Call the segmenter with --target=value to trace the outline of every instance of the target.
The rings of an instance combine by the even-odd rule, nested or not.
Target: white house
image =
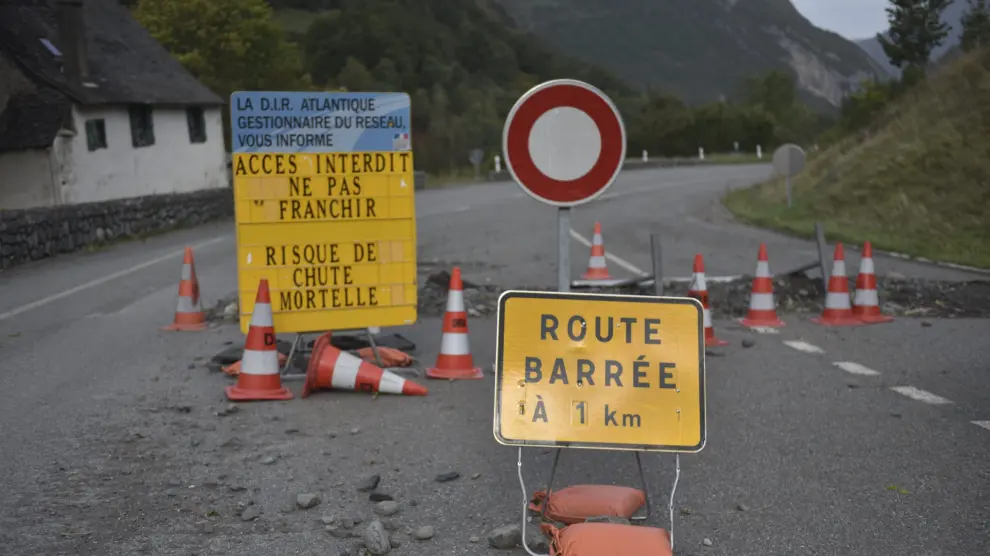
[[[128,11],[115,0],[0,0],[0,210],[64,205],[168,193],[176,193],[228,186],[221,111],[225,102],[192,76],[132,18]]]

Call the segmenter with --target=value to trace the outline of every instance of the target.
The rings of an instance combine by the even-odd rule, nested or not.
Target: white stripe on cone
[[[331,387],[341,389],[355,389],[358,372],[362,363],[361,359],[346,352],[341,351],[335,363],[331,380]]]
[[[259,327],[273,327],[273,319],[271,305],[267,303],[257,303],[254,307],[250,323],[252,326]]]
[[[601,234],[600,234],[595,233],[593,237],[592,245],[596,245],[599,246],[603,245],[603,239]]]
[[[606,261],[605,257],[601,256],[591,256],[589,260],[589,268],[606,268]]]
[[[448,295],[446,309],[447,312],[464,312],[465,310],[462,290],[458,290],[450,289]]]
[[[182,264],[181,280],[191,280],[192,274],[192,269],[190,264]]]
[[[769,269],[769,264],[765,261],[758,261],[756,272],[756,277],[771,277]]]
[[[751,293],[750,309],[766,311],[775,310],[774,297],[772,293]]]
[[[704,328],[712,328],[711,314],[709,309],[704,309],[703,314],[703,318]]]
[[[835,309],[851,309],[848,293],[840,293],[828,292],[826,300],[826,308]]]
[[[197,301],[195,304],[190,297],[180,296],[177,303],[177,312],[182,313],[195,313],[200,311],[200,303]]]
[[[273,349],[264,351],[254,350],[244,350],[241,361],[241,373],[253,375],[270,375],[279,373],[278,352]]]
[[[397,394],[402,394],[405,382],[405,380],[397,375],[388,371],[385,371],[381,378],[378,391],[382,393]]]
[[[833,265],[832,276],[846,277],[845,260],[836,260]]]
[[[467,334],[446,332],[442,336],[441,349],[440,353],[446,355],[466,355],[470,354]]]
[[[875,270],[874,263],[872,258],[865,258],[861,260],[860,274],[874,274]]]
[[[856,290],[855,297],[855,305],[860,306],[868,306],[870,307],[879,306],[878,293],[876,290],[870,289],[869,290],[862,289]]]
[[[692,273],[692,280],[689,289],[693,291],[707,291],[706,277],[704,273]]]

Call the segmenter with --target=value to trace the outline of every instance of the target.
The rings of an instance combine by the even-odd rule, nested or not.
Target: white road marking
[[[178,250],[119,271],[32,302],[0,314],[0,322],[26,312],[49,304],[69,296],[106,283],[116,279],[133,273],[170,259],[183,256],[185,249]],[[232,238],[232,235],[225,235],[191,246],[194,250],[214,244]]]
[[[765,334],[776,335],[781,333],[778,329],[770,327],[751,327],[750,329],[760,334]]]
[[[606,245],[606,258],[628,271],[643,276],[647,276],[648,274],[631,263],[609,252]],[[571,228],[570,234],[574,239],[589,248],[592,246],[591,241],[584,237]]]
[[[879,372],[854,362],[842,361],[837,362],[833,362],[833,365],[849,373],[864,376],[876,376],[880,374]]]
[[[824,353],[824,350],[812,344],[801,341],[784,341],[783,343],[788,346],[796,350],[801,351],[807,353],[814,353],[819,354]]]
[[[971,423],[983,428],[987,430],[990,430],[990,421],[971,421]]]
[[[892,390],[914,400],[935,405],[951,404],[951,401],[926,391],[910,386],[897,386],[889,388]]]

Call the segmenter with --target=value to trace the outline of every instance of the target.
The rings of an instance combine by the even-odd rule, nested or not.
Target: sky
[[[887,28],[885,8],[889,4],[888,0],[791,0],[796,8],[810,21],[818,27],[835,32],[849,39],[861,39],[870,37]]]

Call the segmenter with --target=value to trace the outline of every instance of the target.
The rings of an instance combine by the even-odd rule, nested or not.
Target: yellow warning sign
[[[234,153],[232,159],[238,251],[239,292],[242,330],[247,331],[259,281],[266,277],[271,289],[275,331],[280,333],[307,332],[412,324],[417,318],[416,257],[416,231],[412,151],[396,152],[276,153]]]
[[[699,452],[706,443],[706,418],[703,307],[696,299],[683,298],[507,291],[499,298],[494,433],[500,444],[516,446],[539,446],[648,451]]]

